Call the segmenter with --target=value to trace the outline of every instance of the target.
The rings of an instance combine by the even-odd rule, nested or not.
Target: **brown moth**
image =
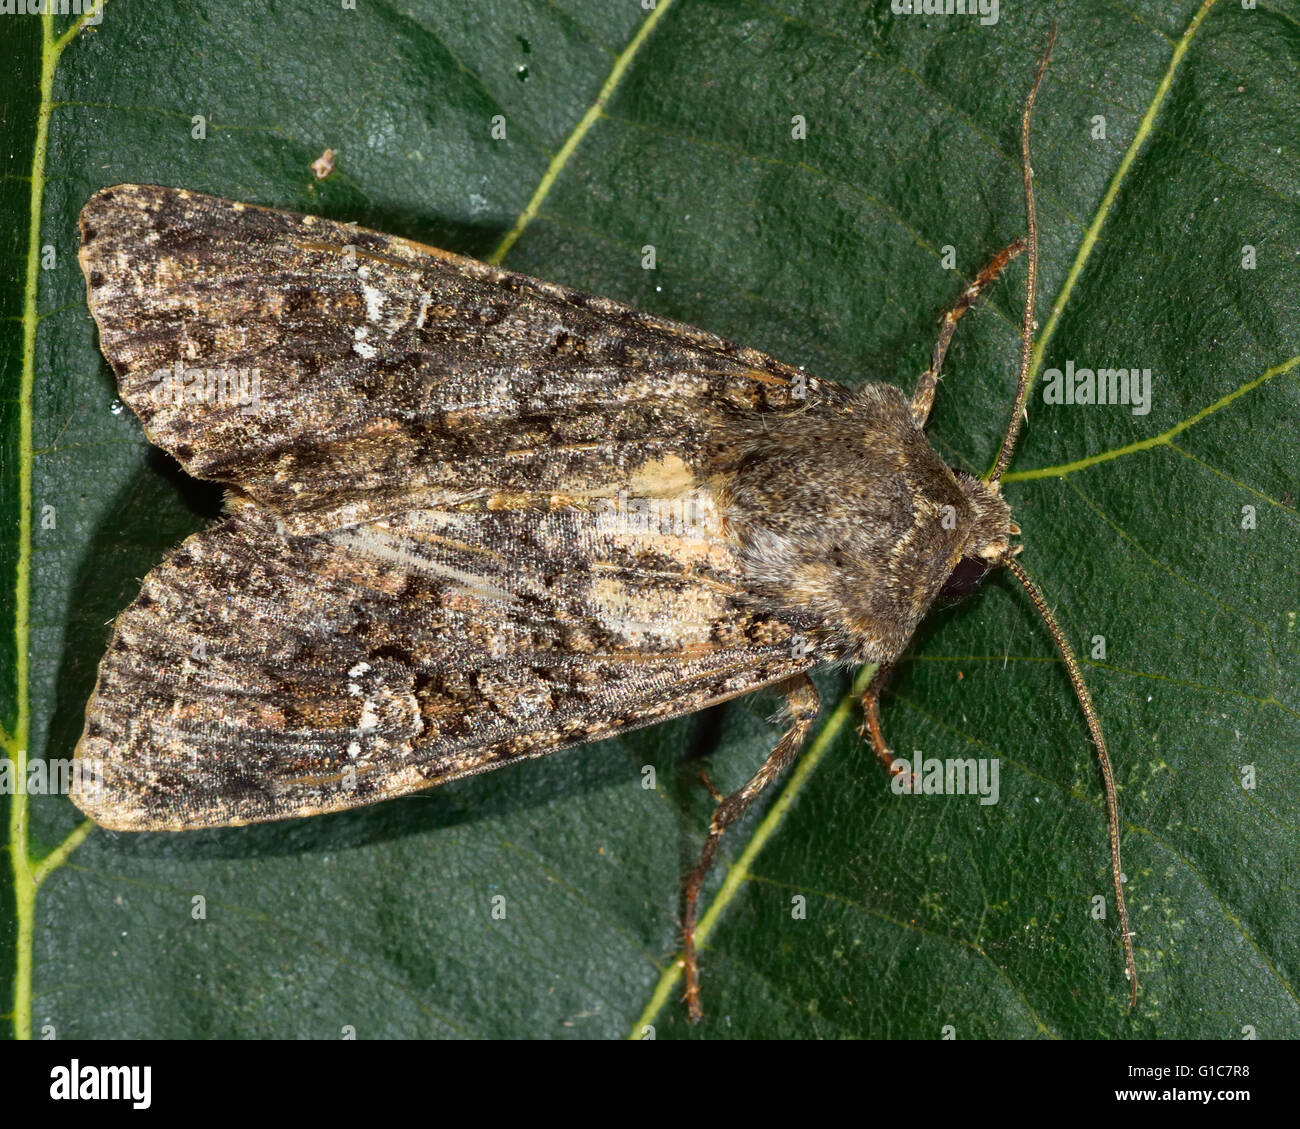
[[[179,830],[291,818],[357,807],[692,712],[766,686],[787,697],[790,727],[751,781],[719,804],[684,895],[684,958],[691,1019],[700,1015],[694,939],[699,891],[725,830],[795,758],[820,705],[807,671],[823,663],[878,666],[864,699],[866,729],[881,760],[893,769],[876,708],[882,680],[949,579],[1003,565],[1015,575],[1048,625],[1082,705],[1104,771],[1114,883],[1132,999],[1138,988],[1121,882],[1115,790],[1101,730],[1070,648],[1022,567],[999,480],[1015,446],[1027,389],[1038,253],[1027,132],[1045,53],[1021,119],[1029,238],[1002,251],[945,315],[931,363],[910,399],[890,384],[849,390],[697,329],[412,242],[338,223],[161,187],[122,185],[97,192],[81,212],[81,262],[103,349],[147,435],[194,476],[227,486],[227,517],[187,540],[145,578],[139,596],[117,619],[87,712],[73,801],[102,826],[125,830]],[[960,315],[1026,245],[1029,262],[1019,388],[1002,452],[987,482],[948,469],[923,434],[948,343]]]

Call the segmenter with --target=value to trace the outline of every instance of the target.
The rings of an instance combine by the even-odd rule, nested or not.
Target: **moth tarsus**
[[[918,380],[911,402],[913,417],[918,428],[924,428],[933,405],[944,358],[958,322],[965,312],[971,308],[981,293],[994,283],[1004,270],[1026,247],[1025,241],[1017,238],[978,273],[975,279],[968,285],[954,305],[943,313],[940,320],[940,331],[933,350],[931,363]]]
[[[847,389],[700,330],[389,235],[175,189],[127,184],[99,191],[82,209],[80,259],[103,349],[148,437],[194,474],[229,486],[227,516],[184,542],[144,579],[139,597],[116,619],[78,744],[73,800],[106,828],[179,831],[344,811],[682,715],[769,686],[785,694],[789,727],[751,780],[717,803],[699,859],[684,883],[683,961],[690,1018],[701,1016],[696,936],[700,892],[725,832],[796,757],[819,708],[809,669],[828,663],[879,667],[863,698],[867,732],[883,765],[894,767],[878,718],[879,688],[933,600],[958,577],[1007,564],[1048,624],[1078,693],[1104,768],[1117,895],[1129,974],[1136,980],[1121,887],[1115,789],[1101,732],[1073,655],[1009,541],[1018,531],[997,484],[1016,435],[1028,379],[1037,248],[1027,141],[1032,92],[1022,121],[1030,269],[1016,410],[995,472],[987,482],[945,466],[923,435],[948,342],[961,315],[1023,247],[1017,240],[980,273],[944,318],[932,359],[911,400],[890,384]]]

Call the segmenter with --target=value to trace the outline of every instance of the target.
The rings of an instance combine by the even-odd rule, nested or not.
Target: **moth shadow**
[[[492,253],[508,230],[508,225],[464,223],[435,217],[420,211],[374,206],[361,196],[345,205],[332,200],[318,210],[321,215],[341,222],[350,223],[472,258],[483,260]]]
[[[558,798],[579,803],[582,796],[612,788],[634,788],[645,754],[638,749],[637,733],[615,739],[572,748],[545,757],[504,765],[497,770],[354,810],[243,827],[200,830],[186,833],[111,833],[115,850],[137,857],[196,861],[311,856],[360,848],[453,829],[503,822],[518,814],[554,803]]]
[[[355,810],[267,824],[183,833],[113,834],[115,850],[141,857],[187,860],[306,856],[340,851],[486,823],[498,823],[561,799],[582,806],[582,797],[612,789],[640,790],[644,765],[658,763],[668,774],[662,789],[678,811],[684,830],[679,849],[683,861],[693,861],[700,846],[694,833],[705,828],[714,804],[697,775],[703,757],[722,749],[726,711],[736,706],[731,702],[708,710],[632,731],[610,740],[574,747],[547,756],[505,765],[494,771]],[[772,742],[780,736],[774,726]],[[772,695],[772,708],[780,702]]]

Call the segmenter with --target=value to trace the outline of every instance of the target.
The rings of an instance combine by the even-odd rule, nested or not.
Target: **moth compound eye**
[[[943,600],[959,600],[971,594],[976,588],[989,568],[989,562],[975,557],[962,557],[940,590],[937,598]]]

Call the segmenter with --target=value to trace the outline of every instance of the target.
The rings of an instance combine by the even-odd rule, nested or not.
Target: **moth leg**
[[[720,804],[724,801],[725,797],[715,785],[709,776],[706,770],[701,769],[699,774],[702,782],[716,803]]]
[[[939,334],[932,355],[931,363],[919,379],[911,401],[912,416],[918,428],[925,425],[933,405],[942,364],[957,323],[982,292],[994,282],[1010,262],[1016,258],[1027,246],[1024,240],[1017,239],[998,254],[975,278],[962,293],[955,304],[942,315]]]
[[[889,665],[881,665],[874,674],[862,695],[862,703],[864,714],[864,725],[860,731],[861,735],[868,737],[878,758],[891,775],[911,775],[894,761],[894,757],[885,740],[879,717],[879,699],[885,683],[894,669]]]
[[[702,1016],[699,998],[699,982],[695,938],[699,895],[704,880],[712,866],[721,838],[727,827],[739,819],[766,787],[794,761],[820,708],[820,700],[814,684],[807,675],[799,675],[779,685],[785,697],[790,726],[761,767],[742,788],[725,798],[710,787],[719,802],[711,819],[709,831],[698,861],[686,881],[683,922],[686,995],[690,1023],[698,1022]]]

